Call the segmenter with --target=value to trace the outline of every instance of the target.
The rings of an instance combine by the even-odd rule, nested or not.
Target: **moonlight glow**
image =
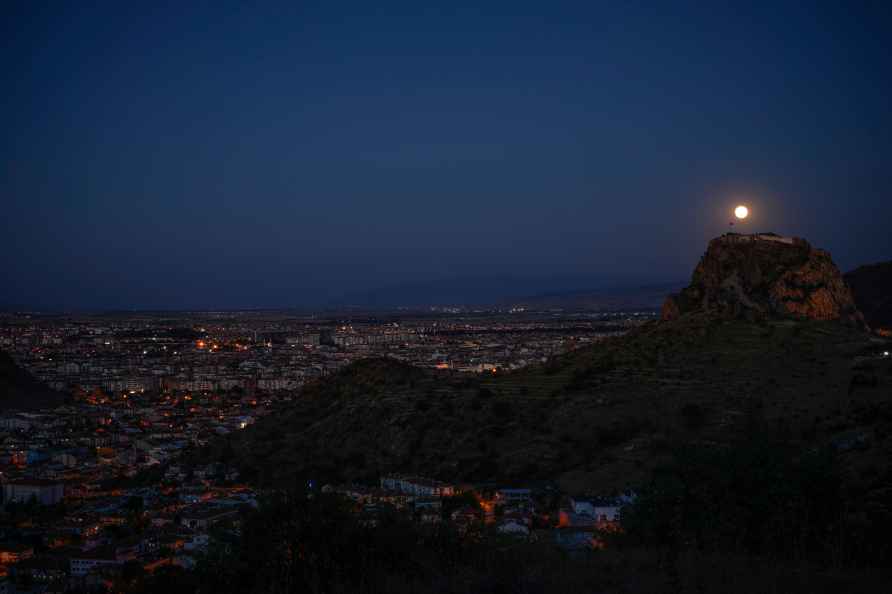
[[[734,214],[736,218],[742,220],[747,218],[749,214],[749,211],[747,207],[742,205],[735,207]]]

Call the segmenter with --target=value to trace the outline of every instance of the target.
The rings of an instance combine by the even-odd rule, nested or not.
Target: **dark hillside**
[[[871,327],[892,332],[892,261],[888,261],[877,264],[862,266],[848,273],[843,277],[851,289],[857,305],[864,316],[866,321]]]
[[[34,410],[58,406],[64,403],[65,396],[49,388],[37,380],[28,372],[15,364],[11,357],[4,352],[0,352],[0,411],[15,410]]]
[[[825,443],[865,431],[876,448],[888,447],[889,433],[875,432],[872,423],[888,416],[892,379],[891,359],[880,356],[882,346],[860,330],[839,323],[806,320],[718,321],[702,316],[690,316],[671,322],[664,322],[519,372],[482,378],[425,372],[395,361],[378,359],[358,362],[337,375],[308,387],[290,410],[262,421],[217,446],[217,455],[231,456],[246,474],[263,483],[286,482],[296,473],[336,481],[373,479],[383,472],[416,472],[449,480],[560,478],[568,490],[609,489],[635,483],[668,453],[670,444],[682,439],[701,443],[722,442],[746,433],[754,424],[774,426],[802,443]]]

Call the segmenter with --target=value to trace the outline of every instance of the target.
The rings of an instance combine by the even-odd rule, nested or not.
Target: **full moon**
[[[736,207],[734,211],[734,215],[739,219],[744,219],[748,217],[749,212],[746,206],[741,205]]]

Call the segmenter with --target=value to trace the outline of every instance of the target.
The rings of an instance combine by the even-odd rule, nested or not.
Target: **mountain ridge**
[[[328,304],[332,307],[413,308],[436,306],[489,307],[499,306],[548,304],[560,307],[573,307],[585,309],[612,309],[643,306],[657,309],[667,293],[678,288],[683,283],[606,282],[586,277],[532,278],[513,276],[481,278],[476,277],[447,279],[436,281],[400,284],[346,295]],[[552,286],[550,290],[542,291],[541,286]]]

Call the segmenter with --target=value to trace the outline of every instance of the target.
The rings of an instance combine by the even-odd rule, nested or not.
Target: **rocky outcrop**
[[[690,285],[679,293],[669,297],[663,307],[662,316],[664,320],[675,319],[689,313],[699,312],[726,318],[762,319],[778,317],[787,317],[820,320],[838,320],[863,325],[863,319],[856,307],[852,295],[828,252],[814,248],[804,239],[783,237],[772,234],[741,235],[731,233],[712,240],[694,272]]]

